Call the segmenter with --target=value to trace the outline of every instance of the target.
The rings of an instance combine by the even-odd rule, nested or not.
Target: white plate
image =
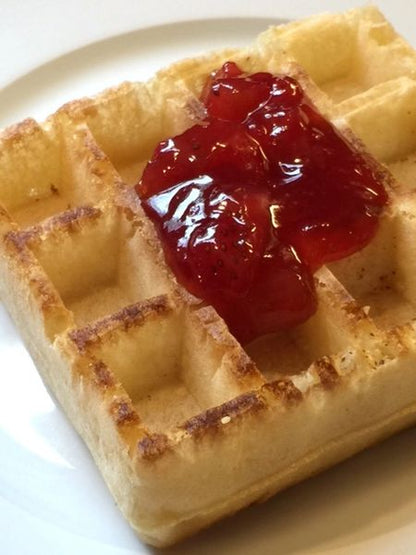
[[[2,552],[10,554],[119,554],[156,552],[141,544],[120,515],[84,445],[44,387],[11,322],[0,304],[0,365],[2,372],[0,395],[0,515]],[[265,504],[252,507],[225,521],[176,548],[163,552],[182,554],[235,553],[243,554],[342,553],[373,553],[384,554],[411,553],[416,548],[416,431],[411,429],[315,478],[284,492]],[[245,44],[271,21],[262,19],[225,19],[159,26],[115,37],[73,52],[36,69],[11,84],[0,93],[0,127],[29,115],[42,119],[67,100],[95,92],[126,79],[144,79],[172,60],[218,47]]]

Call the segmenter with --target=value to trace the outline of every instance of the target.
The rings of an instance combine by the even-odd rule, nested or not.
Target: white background
[[[151,1],[137,0],[24,0],[20,1],[8,0],[0,0],[0,86],[4,86],[27,71],[57,56],[71,51],[76,48],[107,37],[152,25],[174,21],[221,17],[230,15],[258,17],[297,18],[324,11],[338,11],[361,5],[366,2],[340,0],[336,1],[276,0],[194,0],[190,1],[156,0]],[[377,4],[387,17],[408,40],[413,40],[415,23],[413,2],[409,0],[379,0]]]

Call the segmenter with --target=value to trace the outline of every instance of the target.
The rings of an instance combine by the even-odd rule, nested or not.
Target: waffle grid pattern
[[[255,500],[261,499],[415,421],[416,259],[410,244],[416,227],[416,53],[398,36],[374,7],[336,15],[326,15],[268,30],[246,51],[228,51],[174,65],[146,84],[125,83],[94,98],[69,103],[41,125],[29,119],[3,132],[0,147],[0,287],[2,298],[14,318],[39,369],[90,448],[122,511],[145,540],[156,545],[168,544]],[[318,311],[305,325],[277,336],[262,338],[242,349],[213,310],[181,289],[164,263],[160,245],[131,188],[157,142],[190,126],[199,117],[198,95],[206,75],[230,58],[249,71],[288,72],[300,79],[317,106],[361,149],[365,148],[381,165],[376,167],[391,196],[376,239],[360,253],[317,271]]]

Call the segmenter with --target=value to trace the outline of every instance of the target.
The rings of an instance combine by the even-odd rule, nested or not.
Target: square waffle
[[[148,83],[125,83],[94,98],[70,102],[41,124],[28,119],[3,131],[0,144],[0,290],[2,299],[13,318],[46,384],[50,387],[89,448],[123,514],[145,541],[157,546],[167,546],[252,502],[261,500],[416,422],[416,293],[411,238],[415,230],[416,209],[413,180],[416,157],[416,54],[374,7],[367,7],[337,15],[324,15],[266,30],[247,50],[229,50],[178,63],[162,71]],[[166,264],[155,230],[144,214],[133,188],[159,140],[182,132],[200,119],[198,96],[208,75],[228,60],[236,61],[245,72],[264,71],[289,74],[297,78],[318,109],[374,164],[391,197],[374,240],[358,253],[320,269],[315,276],[319,302],[317,312],[305,323],[289,331],[261,338],[242,348],[217,313],[180,286]]]

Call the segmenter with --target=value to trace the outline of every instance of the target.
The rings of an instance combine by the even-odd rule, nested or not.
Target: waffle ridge
[[[266,30],[247,49],[229,50],[172,65],[147,83],[124,83],[93,98],[68,103],[41,124],[29,119],[4,131],[0,141],[0,294],[14,319],[39,370],[90,449],[122,512],[144,540],[156,546],[166,546],[257,500],[262,500],[416,421],[416,281],[416,256],[412,254],[410,241],[415,227],[416,112],[411,102],[416,94],[416,52],[397,34],[376,8],[370,6],[336,15],[326,14]],[[381,218],[379,232],[373,241],[358,253],[320,269],[314,277],[319,301],[316,315],[296,329],[259,339],[243,349],[213,309],[181,288],[166,265],[159,241],[132,188],[158,141],[184,130],[200,118],[198,97],[207,75],[230,58],[246,70],[294,75],[321,112],[363,153],[387,188],[390,201]]]

